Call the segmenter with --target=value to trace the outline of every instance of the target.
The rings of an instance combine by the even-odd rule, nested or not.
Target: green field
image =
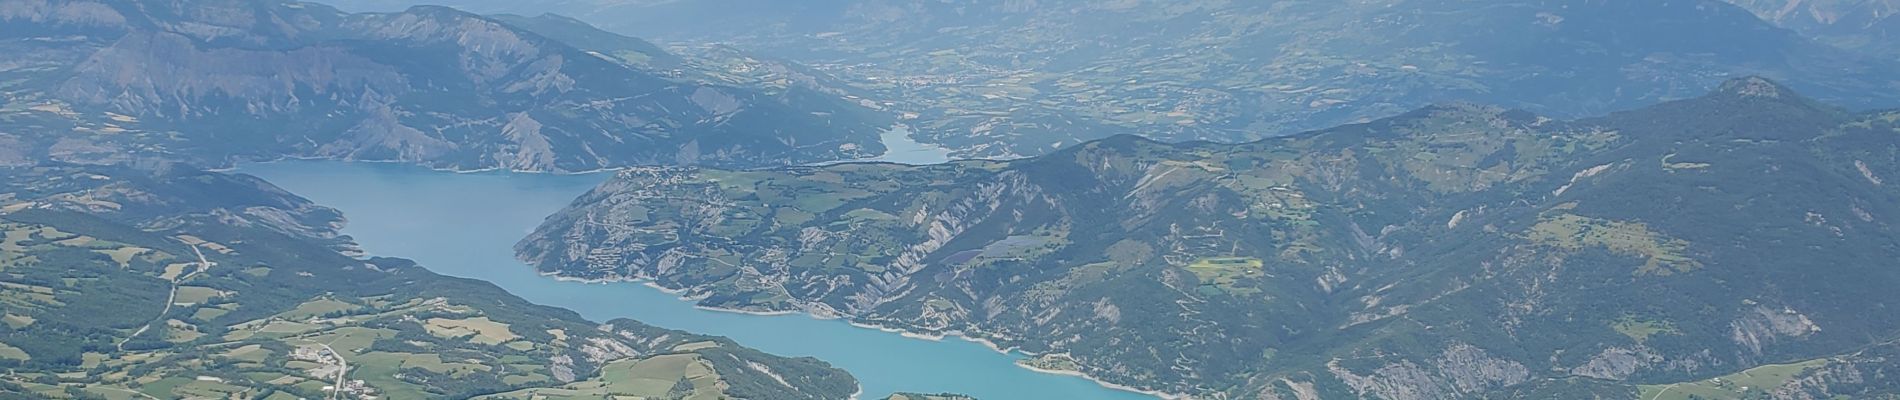
[[[8,345],[4,343],[0,343],[0,359],[21,360],[29,360],[31,357],[25,352],[19,348]]]
[[[1244,279],[1264,277],[1264,261],[1258,258],[1242,257],[1218,257],[1196,260],[1184,268],[1195,275],[1202,285],[1202,293],[1213,294],[1224,293],[1238,295],[1247,295],[1260,292],[1257,288],[1237,286]]]
[[[359,308],[360,306],[335,299],[327,298],[321,298],[306,302],[290,311],[280,314],[280,317],[291,320],[302,320],[335,312],[353,310]]]
[[[1626,317],[1611,323],[1612,329],[1641,343],[1653,336],[1661,334],[1682,334],[1673,324],[1667,321],[1651,321],[1638,319],[1634,317]]]
[[[174,303],[181,304],[200,304],[216,298],[223,297],[224,293],[219,290],[207,287],[191,286],[179,286]]]
[[[1771,365],[1754,368],[1738,373],[1701,381],[1662,385],[1641,385],[1641,400],[1717,400],[1765,398],[1776,388],[1803,372],[1826,365],[1829,361],[1824,358],[1796,363]]]
[[[699,355],[692,354],[671,354],[640,360],[624,360],[610,363],[602,368],[600,376],[592,380],[577,382],[558,388],[539,388],[482,397],[492,399],[517,398],[543,396],[558,398],[599,398],[613,396],[633,396],[637,398],[669,398],[695,400],[710,400],[722,398],[718,388],[720,378]]]

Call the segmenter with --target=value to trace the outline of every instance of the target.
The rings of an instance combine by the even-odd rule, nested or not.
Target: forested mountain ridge
[[[579,17],[613,31],[681,45],[713,42],[801,63],[840,77],[904,113],[922,141],[945,145],[964,157],[1006,157],[1045,154],[1083,141],[1131,133],[1163,141],[1202,140],[1236,142],[1372,120],[1440,102],[1469,101],[1531,111],[1558,118],[1576,118],[1700,95],[1727,79],[1749,75],[1769,76],[1829,102],[1857,109],[1896,103],[1895,57],[1852,53],[1779,28],[1722,0],[1642,1],[1552,0],[1460,1],[1418,0],[1330,1],[1130,0],[949,1],[589,0],[521,4],[467,0],[450,2],[482,12],[555,12]],[[345,3],[385,6],[405,1],[368,0]]]
[[[345,13],[319,4],[282,1],[194,0],[9,0],[0,3],[0,49],[17,57],[0,67],[0,141],[10,144],[0,160],[17,164],[38,159],[107,163],[149,156],[219,166],[235,161],[307,158],[405,162],[456,170],[582,171],[633,165],[717,165],[743,167],[851,159],[883,152],[878,136],[894,119],[838,97],[799,89],[775,92],[671,78],[668,70],[678,58],[634,38],[588,34],[591,27],[556,18],[491,18],[428,5],[394,13]]]
[[[629,320],[590,323],[570,311],[530,304],[488,283],[437,275],[404,259],[356,257],[355,244],[336,230],[344,223],[339,214],[249,176],[206,172],[175,165],[97,166],[51,164],[0,169],[0,305],[0,364],[10,372],[0,377],[0,398],[345,398],[597,398],[609,392],[663,398],[840,399],[857,390],[853,377],[816,359],[774,357],[724,339],[653,327]]]
[[[852,164],[739,172],[696,168],[631,169],[584,196],[517,246],[523,257],[544,272],[589,279],[644,279],[686,291],[703,305],[748,310],[803,310],[923,333],[961,334],[1044,355],[1029,363],[1044,369],[1069,369],[1138,388],[1217,398],[1430,398],[1539,396],[1628,398],[1757,368],[1782,368],[1788,379],[1746,390],[1833,395],[1894,394],[1870,378],[1896,367],[1880,355],[1900,336],[1900,318],[1883,311],[1899,278],[1893,177],[1900,172],[1900,113],[1849,111],[1809,99],[1764,78],[1731,80],[1706,96],[1573,121],[1466,103],[1436,106],[1372,122],[1241,144],[1166,144],[1123,135],[1017,161],[967,161],[941,165]]]

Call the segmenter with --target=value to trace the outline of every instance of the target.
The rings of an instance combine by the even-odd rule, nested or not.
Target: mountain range
[[[1384,0],[1364,1],[1096,1],[1062,0],[975,2],[963,1],[579,0],[533,3],[450,1],[480,12],[553,12],[577,16],[610,31],[673,43],[718,43],[811,66],[873,93],[903,115],[921,140],[950,147],[961,157],[1012,157],[1045,154],[1082,141],[1129,133],[1163,141],[1200,140],[1238,142],[1372,120],[1441,102],[1469,101],[1527,110],[1557,117],[1576,118],[1700,95],[1727,79],[1748,75],[1768,76],[1824,100],[1855,109],[1895,104],[1897,65],[1893,57],[1841,49],[1777,27],[1741,7],[1717,0],[1649,1],[1547,0],[1465,1]],[[345,2],[381,8],[403,1]],[[1876,9],[1854,15],[1887,15]]]
[[[1121,135],[1026,159],[919,166],[867,163],[745,171],[664,167],[628,169],[558,213],[517,248],[541,272],[586,279],[640,279],[683,291],[704,306],[755,311],[804,311],[930,335],[963,335],[1038,355],[1027,366],[1076,372],[1141,389],[1211,398],[1653,398],[1655,392],[1698,387],[1738,397],[1809,398],[1891,393],[1892,358],[1882,358],[1900,336],[1891,289],[1900,279],[1890,260],[1900,255],[1900,193],[1886,183],[1900,175],[1900,112],[1854,112],[1808,98],[1768,79],[1731,79],[1704,96],[1575,120],[1469,103],[1438,105],[1380,120],[1241,144],[1165,143]],[[1719,384],[1729,374],[1782,377],[1739,387]]]
[[[247,175],[204,171],[241,163],[303,158],[406,163],[447,170],[618,171],[515,245],[521,259],[543,274],[592,281],[646,281],[710,308],[764,313],[801,312],[930,337],[959,336],[1028,355],[1020,365],[1174,398],[1251,399],[1379,398],[1818,399],[1900,397],[1900,322],[1891,288],[1900,285],[1900,188],[1900,116],[1900,88],[1892,0],[1278,0],[1003,0],[616,0],[494,1],[339,0],[339,7],[281,0],[0,0],[0,157],[0,398],[192,398],[480,398],[853,399],[857,380],[821,360],[768,355],[730,340],[534,305],[486,283],[437,275],[408,260],[366,256],[342,230],[343,215]],[[931,166],[852,161],[886,152],[879,134],[896,127],[965,159]],[[968,399],[960,395],[900,393],[890,399]]]
[[[838,97],[796,88],[772,92],[674,77],[680,60],[650,44],[556,17],[480,16],[442,7],[417,7],[394,13],[346,13],[323,5],[282,1],[198,0],[7,0],[0,3],[0,49],[17,56],[0,67],[0,141],[9,144],[0,159],[17,165],[44,158],[95,164],[154,157],[217,166],[237,161],[306,158],[404,162],[457,170],[583,171],[632,165],[671,164],[736,166],[784,165],[864,157],[884,151],[877,137],[894,119]]]
[[[1900,13],[1900,1],[1888,0],[1730,0],[1735,4],[1748,9],[1766,20],[1839,47],[1868,53],[1876,56],[1892,58],[1900,54],[1900,19],[1893,18]]]

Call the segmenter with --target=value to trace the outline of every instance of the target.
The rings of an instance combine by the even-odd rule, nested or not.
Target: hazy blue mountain
[[[549,2],[538,2],[532,3],[510,0],[465,0],[443,1],[387,0],[330,0],[322,3],[350,12],[395,12],[419,5],[437,5],[452,6],[458,9],[477,13],[492,14],[511,13],[525,15],[537,15],[549,11],[545,5]]]
[[[489,17],[580,49],[608,55],[648,69],[664,70],[679,67],[685,61],[680,57],[670,53],[654,44],[640,39],[608,32],[569,17],[553,14],[543,14],[533,17],[511,14],[496,14]]]
[[[1762,18],[1778,25],[1816,38],[1826,43],[1891,59],[1900,56],[1900,20],[1894,17],[1900,14],[1900,1],[1890,0],[1729,0],[1733,3],[1751,10]]]
[[[1189,1],[693,0],[569,0],[507,6],[472,1],[465,4],[500,13],[531,7],[579,17],[615,32],[677,43],[717,42],[815,67],[873,91],[899,111],[915,113],[912,123],[926,140],[951,146],[965,156],[1036,155],[1083,141],[1118,134],[1135,134],[1165,141],[1196,139],[1242,141],[1373,119],[1444,101],[1477,101],[1563,117],[1582,117],[1700,94],[1733,77],[1764,74],[1812,95],[1853,109],[1896,103],[1895,59],[1849,53],[1774,27],[1747,11],[1718,0],[1642,1],[1559,0]]]
[[[225,0],[8,0],[0,3],[0,49],[18,56],[0,68],[0,89],[8,94],[0,113],[5,140],[20,144],[19,157],[104,162],[130,157],[162,157],[219,165],[236,160],[304,157],[408,162],[443,168],[572,171],[648,164],[781,165],[862,157],[883,151],[876,137],[893,119],[836,96],[800,89],[771,92],[674,77],[679,59],[644,41],[598,31],[572,20],[554,16],[490,18],[441,7],[416,7],[397,13],[351,14],[313,3]]]
[[[960,333],[1041,354],[1030,366],[1085,373],[1111,382],[1174,393],[1241,398],[1635,397],[1673,384],[1750,394],[1711,378],[1748,371],[1750,391],[1896,395],[1891,387],[1868,389],[1832,367],[1879,375],[1900,366],[1862,350],[1900,338],[1891,288],[1899,282],[1900,192],[1885,184],[1900,172],[1900,113],[1849,111],[1807,98],[1763,78],[1732,79],[1704,96],[1573,121],[1495,107],[1460,104],[1435,106],[1380,120],[1242,144],[1162,143],[1123,135],[1016,161],[970,161],[928,166],[862,164],[742,171],[689,168],[646,168],[624,171],[552,218],[517,249],[541,271],[588,279],[651,279],[709,306],[758,311],[804,311],[925,333]]]

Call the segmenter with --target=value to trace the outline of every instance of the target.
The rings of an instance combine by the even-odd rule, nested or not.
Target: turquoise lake
[[[243,166],[237,171],[258,176],[321,204],[341,210],[350,221],[345,230],[371,255],[410,258],[439,273],[488,281],[532,302],[571,309],[594,321],[629,318],[663,327],[729,337],[742,344],[779,355],[816,357],[850,372],[861,381],[864,399],[877,399],[896,391],[965,393],[986,400],[1041,399],[1153,400],[1151,396],[1106,388],[1082,378],[1032,372],[1013,364],[1020,356],[1000,353],[980,344],[952,338],[936,341],[908,338],[892,333],[855,327],[838,320],[821,320],[802,315],[760,316],[704,310],[661,291],[634,283],[592,284],[560,281],[539,275],[515,258],[511,247],[547,217],[610,175],[606,174],[564,175],[505,173],[450,173],[394,164],[296,161]]]
[[[913,133],[907,125],[898,124],[880,134],[880,140],[887,148],[886,152],[878,157],[860,161],[882,161],[916,165],[943,163],[951,160],[949,150],[937,145],[918,142],[909,136]]]

